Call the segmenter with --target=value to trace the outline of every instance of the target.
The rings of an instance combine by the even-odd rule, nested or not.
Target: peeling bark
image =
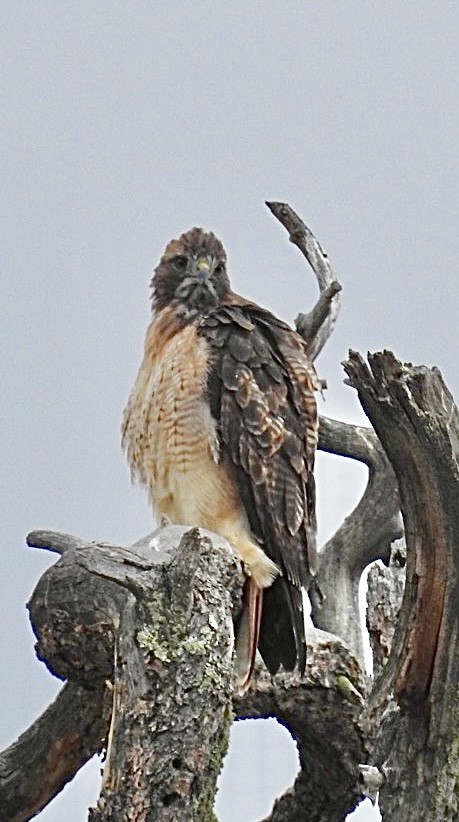
[[[367,605],[367,626],[373,658],[373,675],[377,676],[386,663],[391,651],[395,630],[400,611],[405,584],[406,550],[404,540],[400,539],[393,542],[390,559],[388,566],[380,563],[374,565],[370,570],[368,576]]]

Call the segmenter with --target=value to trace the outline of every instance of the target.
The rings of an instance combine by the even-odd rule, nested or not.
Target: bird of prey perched
[[[321,388],[303,339],[269,311],[231,291],[225,249],[214,234],[195,227],[168,244],[151,280],[153,317],[146,333],[144,356],[123,417],[123,441],[134,480],[145,485],[156,513],[165,515],[172,523],[203,527],[226,537],[241,561],[246,575],[243,614],[237,627],[237,666],[241,687],[250,682],[257,648],[270,672],[275,673],[281,664],[289,671],[297,667],[304,673],[306,654],[302,592],[309,584],[316,557],[315,487],[313,471],[318,427],[314,390]]]

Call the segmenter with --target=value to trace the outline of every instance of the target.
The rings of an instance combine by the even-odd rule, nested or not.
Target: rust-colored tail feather
[[[263,599],[263,589],[259,588],[251,578],[247,578],[244,587],[244,596],[243,610],[237,631],[236,646],[236,669],[238,681],[238,687],[243,691],[247,690],[250,685],[255,665],[259,638]]]

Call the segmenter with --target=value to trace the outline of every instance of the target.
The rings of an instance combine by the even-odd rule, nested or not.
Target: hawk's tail
[[[286,670],[292,671],[297,667],[301,675],[304,674],[306,663],[306,643],[304,621],[302,591],[282,577],[276,578],[270,587],[259,589],[250,577],[245,580],[243,610],[237,627],[236,650],[236,668],[239,687],[244,691],[249,687],[253,673],[258,649],[270,673],[274,675],[282,664]]]
[[[249,687],[254,670],[259,639],[264,593],[267,589],[262,589],[257,586],[252,578],[248,577],[244,583],[243,600],[243,610],[237,627],[236,646],[236,668],[238,687],[244,691]]]
[[[264,589],[263,610],[260,627],[259,648],[262,657],[271,674],[276,674],[281,664],[287,670],[292,671],[297,667],[301,675],[304,674],[306,663],[306,644],[304,620],[302,590],[284,578],[280,576],[268,588]]]

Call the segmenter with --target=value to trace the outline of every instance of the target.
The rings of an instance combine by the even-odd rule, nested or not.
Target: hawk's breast
[[[177,313],[166,307],[154,320],[147,331],[144,357],[123,417],[123,445],[126,451],[133,478],[146,486],[155,511],[166,516],[174,523],[206,528],[226,538],[249,570],[258,587],[269,586],[279,570],[253,537],[236,478],[236,467],[230,455],[221,456],[217,426],[221,417],[212,415],[208,390],[208,379],[213,363],[210,345],[193,324],[183,326]]]
[[[228,497],[228,479],[225,468],[218,463],[218,440],[215,421],[212,417],[207,399],[207,377],[210,360],[209,346],[203,338],[197,335],[195,325],[189,325],[177,329],[168,325],[166,312],[161,312],[148,329],[145,344],[145,354],[124,415],[123,428],[123,440],[134,479],[146,485],[156,513],[165,514],[174,522],[210,527],[209,520],[211,513],[215,513],[216,499],[235,505]]]

